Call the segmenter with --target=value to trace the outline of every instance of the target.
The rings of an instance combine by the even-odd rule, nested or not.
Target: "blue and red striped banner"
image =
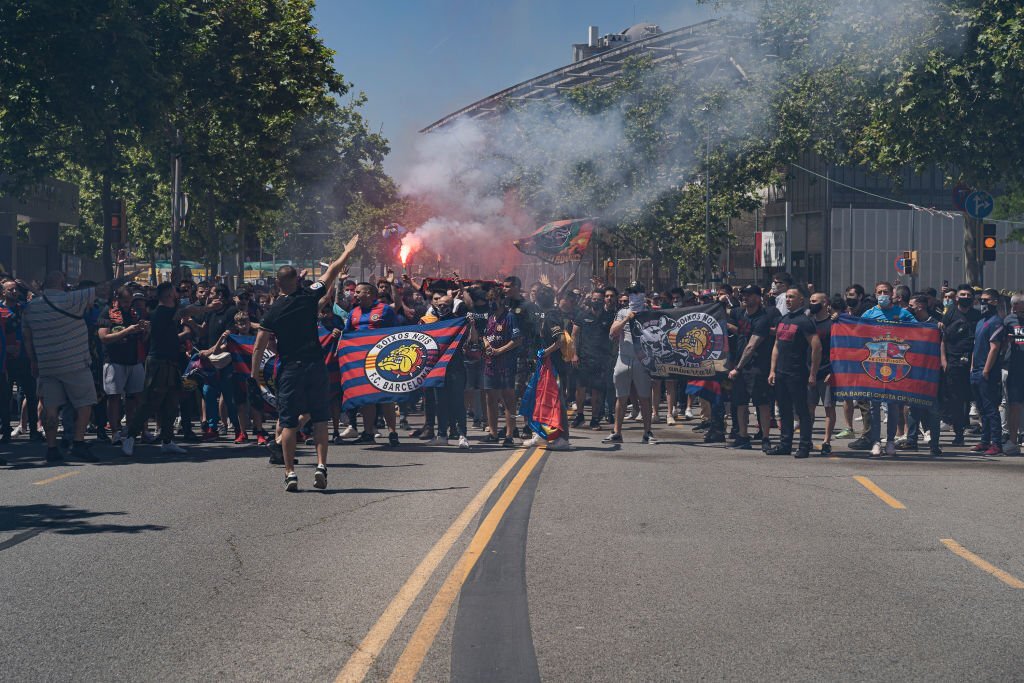
[[[543,356],[543,352],[537,352],[540,358],[534,373],[523,394],[518,415],[523,416],[532,432],[541,436],[550,442],[564,435],[566,427],[562,418],[558,377],[550,356]]]
[[[460,317],[423,325],[396,327],[347,333],[338,341],[337,357],[343,393],[343,409],[347,410],[368,404],[406,401],[416,389],[443,386],[448,364],[460,345],[466,328],[466,317]]]
[[[842,316],[832,326],[831,347],[831,361],[834,397],[841,400],[856,400],[860,399],[901,402],[921,406],[932,406],[936,401],[941,378],[940,365],[941,334],[936,325],[925,323],[893,323]]]

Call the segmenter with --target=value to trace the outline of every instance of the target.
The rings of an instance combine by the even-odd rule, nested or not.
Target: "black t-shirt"
[[[278,297],[260,323],[260,327],[274,334],[277,340],[278,355],[284,363],[291,361],[323,361],[323,356],[317,330],[319,300],[324,294],[323,282],[317,281],[308,287],[300,287],[291,294]]]
[[[969,365],[974,346],[977,323],[981,318],[980,312],[973,308],[963,311],[954,306],[954,307],[942,317],[943,331],[943,339],[948,361],[954,365]]]
[[[580,328],[576,336],[577,346],[577,354],[583,362],[592,359],[611,357],[613,351],[612,342],[609,336],[610,329],[615,317],[615,313],[604,308],[603,304],[599,310],[584,308],[577,312],[573,320],[574,324]]]
[[[776,331],[776,343],[778,350],[778,358],[776,369],[777,374],[798,375],[805,375],[809,374],[808,351],[809,347],[808,336],[816,334],[816,325],[801,311],[787,313],[780,319]]]
[[[1024,323],[1017,314],[1012,313],[1004,319],[1008,344],[1007,350],[1008,358],[1007,369],[1009,373],[1008,381],[1024,381],[1024,344]]]
[[[826,317],[822,322],[812,318],[811,320],[815,325],[818,336],[822,346],[821,365],[820,363],[817,379],[822,380],[831,373],[830,358],[830,354],[831,334],[833,322],[831,317]]]
[[[540,341],[542,348],[546,348],[563,338],[563,333],[565,329],[566,319],[565,314],[556,308],[541,312]],[[564,363],[561,350],[557,350],[550,356],[557,367],[561,368]]]
[[[170,361],[178,361],[180,354],[180,345],[178,334],[180,326],[175,317],[176,309],[164,306],[157,306],[151,317],[149,357],[156,359]]]
[[[518,318],[523,338],[523,346],[527,353],[531,354],[537,350],[539,346],[540,331],[544,316],[540,307],[530,301],[521,300],[512,302],[511,310]]]
[[[753,335],[762,338],[753,356],[744,367],[742,371],[760,371],[767,375],[770,368],[771,355],[773,346],[773,338],[770,331],[775,318],[762,306],[752,316],[745,309],[737,320],[737,346],[740,358],[748,342]]]
[[[115,342],[103,344],[107,362],[120,365],[135,365],[142,361],[141,333],[126,336]],[[118,332],[129,326],[137,323],[139,318],[132,308],[125,309],[107,306],[101,313],[97,322],[97,329],[106,329],[112,332]]]
[[[234,323],[234,318],[238,310],[236,306],[232,303],[217,311],[213,311],[209,312],[206,319],[207,325],[207,346],[211,345],[217,342],[224,331],[230,329]]]

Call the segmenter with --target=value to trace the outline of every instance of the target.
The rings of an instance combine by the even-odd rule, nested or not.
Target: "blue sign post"
[[[969,194],[964,202],[964,207],[966,212],[970,217],[978,220],[982,220],[990,215],[994,208],[994,200],[989,193],[982,191],[976,191]]]

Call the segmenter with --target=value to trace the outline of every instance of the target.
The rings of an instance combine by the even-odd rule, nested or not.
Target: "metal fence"
[[[964,219],[959,215],[952,218],[920,211],[867,209],[847,209],[832,209],[829,278],[829,293],[841,292],[852,283],[859,283],[870,289],[879,280],[893,281],[897,278],[915,290],[927,287],[938,287],[947,280],[953,287],[965,280],[963,247],[964,241]],[[997,224],[998,256],[996,262],[984,264],[984,283],[986,287],[1014,291],[1024,289],[1024,244],[1004,241],[1010,232],[1022,224],[1003,221],[985,221]],[[903,251],[918,251],[919,274],[915,277],[898,276],[894,266]]]

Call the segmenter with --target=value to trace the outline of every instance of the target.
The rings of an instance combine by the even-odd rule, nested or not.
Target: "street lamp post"
[[[706,113],[705,151],[705,240],[704,281],[705,289],[711,289],[712,265],[710,227],[710,201],[711,197],[710,174],[710,107],[706,105],[701,110]]]

